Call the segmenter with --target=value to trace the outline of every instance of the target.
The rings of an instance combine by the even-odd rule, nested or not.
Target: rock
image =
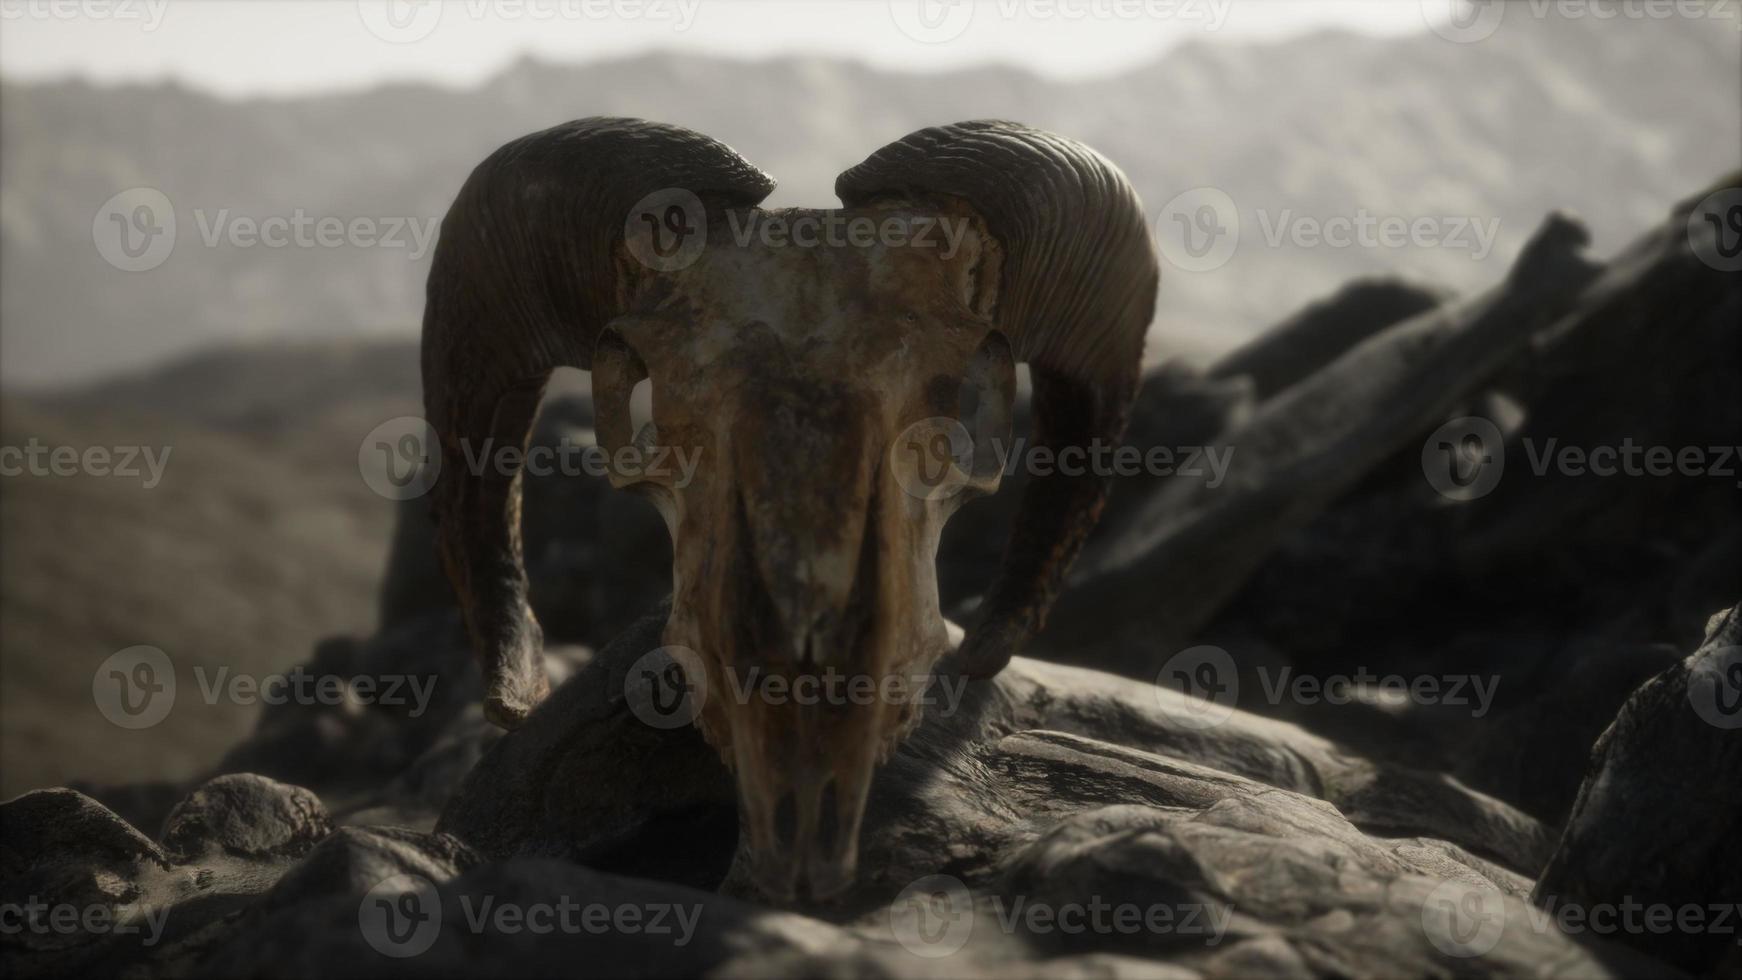
[[[166,820],[162,838],[165,849],[179,863],[187,863],[208,852],[216,851],[246,858],[266,859],[278,856],[300,857],[333,830],[331,821],[316,794],[300,787],[288,786],[254,774],[233,774],[212,779],[175,807]]]
[[[575,973],[615,977],[722,976],[1004,976],[1025,952],[1019,943],[1001,944],[1004,956],[989,956],[977,949],[940,959],[917,955],[893,940],[887,917],[860,925],[842,926],[673,885],[604,874],[556,860],[518,859],[484,866],[440,884],[396,893],[338,897],[262,923],[269,948],[237,942],[221,951],[201,967],[199,975],[424,977],[547,976]],[[1184,972],[1134,959],[1091,956],[1048,961],[1048,976],[1186,977]],[[274,942],[278,935],[300,935],[301,943]]]
[[[227,753],[212,775],[248,771],[315,790],[330,811],[348,821],[351,814],[378,809],[399,825],[428,828],[460,778],[500,730],[484,722],[479,707],[482,696],[481,676],[455,612],[440,612],[411,620],[364,641],[338,637],[321,643],[312,661],[291,671],[320,678],[335,677],[367,687],[370,697],[270,705],[264,710],[254,733]],[[546,651],[546,668],[553,684],[560,684],[588,653],[584,649],[552,644]]]
[[[496,742],[456,791],[436,826],[494,858],[530,855],[571,857],[600,869],[660,877],[703,888],[715,887],[726,872],[736,840],[734,784],[714,751],[690,725],[662,731],[643,723],[630,712],[623,698],[629,668],[640,655],[657,648],[667,608],[661,605],[592,659],[517,731]]]
[[[1596,744],[1589,769],[1559,843],[1532,895],[1537,905],[1618,909],[1631,904],[1679,910],[1697,908],[1706,922],[1721,905],[1732,924],[1724,933],[1713,928],[1638,928],[1620,931],[1615,938],[1693,972],[1715,971],[1722,963],[1738,966],[1736,903],[1742,896],[1742,857],[1734,838],[1742,822],[1742,658],[1742,607],[1733,607],[1712,619],[1705,643],[1692,656],[1652,678],[1635,693]]]
[[[923,724],[878,774],[867,809],[859,882],[822,915],[839,922],[874,917],[915,881],[947,873],[981,899],[1027,895],[1054,869],[1061,842],[1084,828],[1132,819],[1147,827],[1180,825],[1179,862],[1198,862],[1207,825],[1244,836],[1227,846],[1227,860],[1298,840],[1300,868],[1252,880],[1248,892],[1227,896],[1243,908],[1318,902],[1328,909],[1350,900],[1339,884],[1351,860],[1369,869],[1376,894],[1388,879],[1408,875],[1480,885],[1518,901],[1550,847],[1548,834],[1528,816],[1438,776],[1367,763],[1292,725],[1234,711],[1213,725],[1201,725],[1187,696],[1100,673],[1019,659],[994,682],[968,686],[959,701],[930,709]],[[733,855],[732,785],[723,766],[689,729],[657,729],[636,719],[621,691],[627,665],[658,644],[658,614],[602,652],[523,727],[495,744],[444,813],[439,826],[495,857],[529,854],[575,856],[676,847],[692,883],[716,885],[692,869],[728,867]],[[758,898],[735,865],[719,887],[749,902]],[[1274,934],[1286,918],[1276,911],[1238,938]],[[1016,945],[1031,957],[1059,939],[1050,935]],[[1095,952],[1127,956],[1132,950],[1113,938]],[[1151,956],[1175,949],[1172,936],[1145,948]],[[1311,899],[1295,893],[1306,879],[1321,882]],[[994,961],[1011,953],[989,947],[975,955]],[[659,873],[654,863],[640,859],[637,874]],[[1126,869],[1131,862],[1114,856],[1104,866]],[[1230,963],[1264,955],[1255,946]],[[619,828],[650,827],[637,839]],[[1175,878],[1157,870],[1156,888]]]
[[[97,802],[73,790],[57,789],[31,792],[0,805],[0,909],[4,910],[6,928],[0,931],[0,965],[8,976],[50,976],[75,972],[111,959],[122,939],[115,927],[138,928],[145,917],[141,902],[148,897],[148,881],[170,869],[168,857],[155,843]],[[129,936],[136,948],[140,936]]]
[[[431,881],[443,881],[480,862],[480,855],[449,835],[423,833],[395,828],[342,827],[324,840],[264,895],[256,910],[267,913],[335,895],[360,895],[382,880],[397,875],[415,875]]]
[[[581,665],[524,726],[484,747],[457,713],[426,766],[450,773],[470,750],[481,754],[430,834],[392,826],[331,829],[313,793],[254,775],[221,776],[176,806],[159,847],[94,802],[71,792],[36,794],[6,806],[8,884],[107,869],[136,920],[167,914],[151,944],[81,930],[50,948],[5,945],[8,972],[221,976],[399,976],[548,975],[576,969],[617,976],[1004,976],[1042,971],[1051,976],[1214,977],[1561,973],[1593,976],[1662,973],[1661,963],[1605,940],[1562,934],[1525,902],[1550,840],[1532,818],[1441,775],[1372,761],[1287,722],[1206,704],[1179,692],[1088,670],[1018,658],[997,680],[935,690],[925,721],[879,773],[867,808],[859,882],[836,901],[772,910],[738,871],[733,782],[692,728],[646,725],[630,707],[635,660],[659,643],[662,607]],[[568,908],[568,925],[544,932],[528,928]],[[416,792],[410,771],[380,798]],[[15,836],[48,857],[14,849]]]
[[[1520,677],[1516,694],[1502,686],[1492,718],[1462,720],[1460,735],[1447,740],[1446,751],[1451,770],[1470,785],[1509,801],[1549,824],[1562,825],[1574,802],[1592,746],[1632,693],[1652,675],[1681,659],[1669,646],[1606,642],[1594,638],[1566,644],[1535,671],[1535,683]]]
[[[170,780],[116,784],[99,784],[76,780],[69,783],[67,787],[95,800],[134,827],[160,828],[171,809],[187,795],[189,784]]]
[[[68,788],[33,791],[0,805],[0,876],[11,882],[41,865],[66,860],[75,860],[114,875],[130,871],[145,863],[167,866],[169,862],[162,850],[151,840],[109,810],[83,794]]]
[[[162,848],[97,802],[73,790],[57,789],[28,793],[0,806],[0,909],[4,910],[5,928],[0,930],[0,972],[16,977],[114,974],[122,963],[136,961],[151,952],[164,937],[169,910],[177,898],[197,887],[190,876],[176,871]]]

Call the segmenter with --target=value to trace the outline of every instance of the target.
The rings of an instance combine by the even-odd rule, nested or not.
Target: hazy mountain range
[[[75,81],[0,86],[0,381],[12,386],[47,386],[155,363],[215,343],[363,335],[411,337],[419,320],[428,259],[414,235],[439,218],[472,165],[506,139],[577,116],[626,113],[691,126],[727,141],[782,182],[773,203],[830,206],[834,175],[886,141],[924,125],[989,115],[1017,119],[1086,140],[1127,169],[1154,215],[1180,193],[1208,185],[1228,194],[1239,214],[1239,249],[1215,270],[1168,269],[1151,355],[1229,344],[1358,275],[1393,271],[1463,290],[1495,281],[1547,209],[1570,208],[1589,220],[1601,255],[1660,217],[1673,201],[1742,161],[1742,128],[1734,109],[1741,59],[1733,20],[1541,21],[1519,16],[1482,43],[1455,44],[1429,33],[1389,40],[1326,32],[1271,44],[1189,43],[1146,67],[1110,78],[1065,84],[1006,68],[926,75],[890,73],[843,61],[795,58],[749,63],[664,54],[577,66],[522,62],[472,92],[399,84],[351,94],[233,101],[172,85],[105,88]],[[175,250],[150,272],[119,271],[95,247],[99,211],[116,192],[141,185],[164,192],[176,213]],[[377,235],[401,222],[398,247],[238,245],[238,219],[386,219]],[[1447,247],[1312,246],[1318,222],[1429,218]]]

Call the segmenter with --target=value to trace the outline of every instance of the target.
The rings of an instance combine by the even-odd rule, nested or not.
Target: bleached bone
[[[591,369],[599,443],[611,453],[634,446],[688,451],[699,461],[692,477],[613,471],[612,482],[648,495],[673,534],[673,604],[663,641],[697,651],[706,691],[697,724],[735,771],[755,880],[772,895],[834,893],[851,881],[870,771],[917,719],[914,702],[805,706],[731,695],[752,670],[788,677],[826,672],[872,680],[927,674],[950,645],[938,602],[934,563],[942,523],[971,495],[995,491],[1002,467],[984,448],[1008,437],[1016,361],[1029,363],[1035,391],[1035,443],[1055,448],[1118,440],[1133,398],[1159,275],[1142,208],[1123,174],[1085,146],[1012,123],[972,122],[923,130],[887,146],[837,179],[845,211],[760,211],[774,182],[721,143],[687,130],[638,120],[589,118],[509,142],[476,168],[445,218],[429,281],[423,344],[426,416],[440,436],[444,463],[434,492],[443,556],[486,676],[486,714],[507,728],[518,724],[548,695],[521,554],[518,470],[463,465],[485,442],[523,446],[548,373],[561,364]],[[954,662],[971,677],[995,674],[1040,625],[1106,495],[1103,477],[1059,475],[1031,481],[1014,521],[1003,568]],[[764,238],[767,221],[953,222],[959,247],[888,240],[816,247]],[[958,492],[910,492],[925,450],[912,427],[942,416],[970,433],[973,455],[944,458]],[[666,217],[668,231],[706,231],[691,265],[645,260]],[[651,378],[653,424],[631,433],[629,397],[640,380]],[[656,191],[666,195],[645,238],[634,210]],[[966,390],[978,411],[956,420]],[[675,199],[694,200],[693,214],[670,211]]]

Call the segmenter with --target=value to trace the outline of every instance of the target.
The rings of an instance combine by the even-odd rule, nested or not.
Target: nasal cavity
[[[840,852],[836,848],[840,843],[839,809],[838,805],[837,780],[832,777],[824,786],[820,801],[814,850],[818,854],[833,858]]]
[[[775,809],[773,825],[773,832],[776,846],[790,850],[797,845],[798,812],[797,791],[789,790],[781,798]]]

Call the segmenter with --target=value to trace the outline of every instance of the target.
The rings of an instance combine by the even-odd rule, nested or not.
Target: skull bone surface
[[[686,655],[700,729],[736,775],[749,875],[771,897],[828,896],[853,882],[860,819],[875,766],[916,722],[952,642],[938,602],[934,563],[943,523],[969,498],[996,490],[1007,457],[1017,362],[1029,363],[1035,398],[1034,444],[1056,448],[1119,438],[1134,391],[1158,276],[1140,204],[1114,166],[1079,144],[1010,123],[966,123],[920,131],[884,148],[837,180],[843,210],[759,210],[773,182],[720,143],[688,131],[630,119],[586,119],[511,142],[478,167],[449,211],[431,273],[424,331],[425,412],[451,460],[474,442],[523,443],[549,371],[565,363],[592,370],[597,433],[616,486],[646,495],[663,515],[673,542],[673,599],[663,642]],[[515,727],[546,695],[538,627],[527,603],[518,526],[519,474],[444,467],[434,491],[444,559],[486,674],[486,713],[504,727]],[[948,661],[952,677],[992,676],[1039,626],[1105,496],[1102,476],[1050,473],[1026,488],[999,580],[989,585],[967,638]],[[633,425],[630,394],[644,378],[651,386],[652,420]]]

